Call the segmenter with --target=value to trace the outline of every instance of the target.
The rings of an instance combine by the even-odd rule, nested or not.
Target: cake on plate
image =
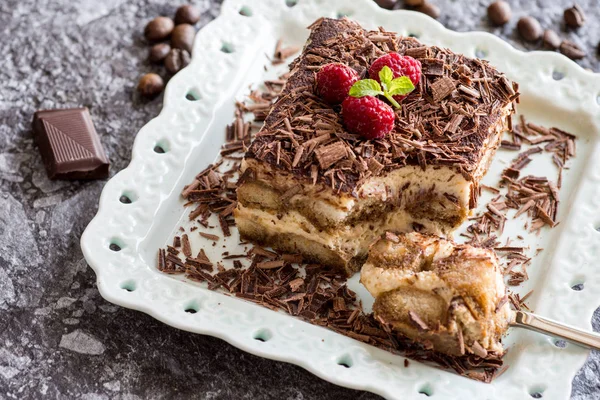
[[[369,245],[387,231],[401,232],[420,231],[446,236],[464,222],[477,201],[479,181],[486,172],[500,142],[502,132],[510,126],[518,96],[518,87],[485,61],[469,58],[442,48],[427,46],[414,39],[383,30],[367,31],[349,19],[320,19],[310,26],[311,33],[302,53],[290,66],[290,75],[281,95],[270,111],[263,126],[244,156],[237,193],[238,203],[234,216],[242,238],[287,252],[302,254],[305,259],[334,267],[349,275],[357,271],[366,259]],[[341,76],[350,76],[353,90],[358,79],[363,92],[371,95],[357,99],[350,96],[341,105],[332,103],[329,95],[317,87],[317,76],[328,68]],[[398,85],[410,85],[413,91],[402,96],[390,95],[396,87],[380,72],[373,77],[373,67],[388,59],[390,79],[405,75],[415,82],[399,81]],[[392,63],[395,59],[410,63],[403,74],[402,67]],[[386,127],[385,131],[373,131],[370,122]]]

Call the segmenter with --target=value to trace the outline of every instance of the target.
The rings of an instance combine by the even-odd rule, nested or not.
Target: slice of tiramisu
[[[361,282],[376,299],[373,308],[374,316],[409,338],[437,351],[451,355],[462,355],[470,353],[485,357],[489,351],[501,355],[503,351],[500,339],[507,329],[510,315],[505,286],[494,250],[456,244],[451,241],[414,232],[398,235],[387,233],[371,247],[368,258],[361,271]]]
[[[289,80],[244,158],[235,219],[242,238],[286,251],[302,253],[306,259],[337,267],[350,274],[358,270],[366,258],[369,245],[385,231],[404,232],[418,230],[443,235],[449,234],[465,220],[477,201],[478,183],[486,171],[514,111],[513,105],[518,98],[517,86],[484,61],[468,58],[445,49],[426,46],[415,39],[402,37],[382,30],[368,32],[350,20],[320,19],[311,26],[311,34],[301,55],[292,64]],[[408,96],[390,96],[384,89],[392,93],[407,82],[380,84],[370,79],[363,82],[362,91],[377,96],[378,86],[382,91],[380,97],[364,97],[365,103],[376,102],[386,115],[375,123],[387,124],[389,131],[382,137],[346,129],[349,121],[377,120],[379,115],[361,115],[362,103],[356,101],[351,115],[348,110],[344,121],[341,106],[328,104],[317,90],[315,76],[327,65],[336,64],[333,70],[350,67],[355,80],[369,77],[375,61],[393,53],[395,58],[412,57],[412,66],[420,65],[421,74],[407,72],[416,87]],[[396,78],[401,66],[390,64],[394,70],[390,78]]]

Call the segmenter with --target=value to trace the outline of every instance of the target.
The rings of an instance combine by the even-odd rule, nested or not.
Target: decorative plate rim
[[[521,52],[492,34],[481,32],[460,33],[449,30],[425,15],[405,10],[388,11],[380,8],[371,0],[347,2],[343,0],[299,0],[288,6],[289,0],[225,0],[220,15],[197,34],[191,64],[172,78],[166,88],[162,112],[141,129],[134,142],[131,163],[107,183],[101,194],[98,211],[80,238],[85,259],[95,272],[99,291],[110,302],[144,312],[169,325],[189,331],[218,337],[243,350],[253,354],[298,365],[324,379],[339,385],[373,392],[389,398],[419,399],[423,392],[432,391],[438,398],[483,395],[490,399],[519,398],[535,390],[546,391],[544,398],[567,398],[572,379],[589,352],[573,348],[559,352],[541,344],[532,350],[544,350],[532,358],[530,349],[522,349],[518,374],[510,373],[487,385],[417,363],[411,363],[411,368],[403,368],[403,358],[285,315],[162,275],[145,261],[138,250],[162,218],[176,218],[180,215],[165,215],[164,202],[181,188],[193,148],[219,149],[206,134],[224,101],[231,101],[224,88],[235,89],[236,82],[224,82],[221,71],[234,70],[254,55],[262,37],[283,25],[288,17],[307,26],[319,16],[335,17],[345,13],[370,28],[380,25],[403,34],[418,34],[424,42],[448,47],[472,57],[477,51],[486,54],[492,63],[508,74],[522,76],[527,82],[521,87],[533,97],[556,93],[562,110],[588,116],[595,135],[587,165],[573,199],[579,206],[563,220],[562,235],[544,283],[544,292],[536,296],[544,300],[538,308],[546,316],[591,329],[591,317],[598,304],[591,289],[573,295],[568,292],[574,280],[585,280],[586,287],[600,287],[600,272],[593,269],[593,254],[600,254],[600,239],[595,229],[600,222],[594,211],[600,207],[600,149],[597,138],[600,132],[600,77],[559,54],[550,52]],[[220,50],[223,43],[244,51],[232,55]],[[190,305],[200,309],[195,315],[183,312]],[[341,360],[351,360],[352,368],[340,368]],[[564,80],[553,80],[553,72],[563,73]],[[118,200],[123,194],[131,200],[126,205]],[[268,341],[254,340],[263,335]]]

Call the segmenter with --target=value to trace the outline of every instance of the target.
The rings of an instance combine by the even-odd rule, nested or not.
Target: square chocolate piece
[[[368,31],[349,19],[320,19],[311,26],[311,34],[301,55],[291,64],[289,80],[244,157],[242,168],[245,178],[237,190],[238,204],[234,215],[242,238],[293,253],[303,253],[304,259],[339,268],[348,274],[355,273],[365,260],[370,244],[386,231],[407,232],[417,230],[439,235],[449,235],[466,220],[477,201],[479,182],[487,170],[499,144],[503,131],[508,127],[519,95],[517,86],[485,61],[469,58],[442,48],[424,45],[414,38],[401,36],[384,30]],[[373,61],[390,52],[413,57],[422,64],[422,77],[415,90],[404,99],[396,113],[394,128],[387,136],[373,141],[345,130],[339,106],[327,105],[316,92],[315,73],[328,63],[341,63],[352,68],[364,79]]]
[[[38,111],[34,114],[33,125],[34,138],[39,148],[49,179],[64,179],[68,180],[87,179],[106,179],[109,174],[109,163],[92,122],[87,108],[47,110]]]

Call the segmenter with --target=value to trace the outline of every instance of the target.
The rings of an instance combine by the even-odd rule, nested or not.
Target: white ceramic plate
[[[144,312],[179,329],[216,336],[246,351],[264,357],[294,363],[335,384],[371,391],[389,398],[417,399],[422,391],[441,399],[466,398],[476,399],[527,398],[533,393],[542,393],[545,399],[568,399],[572,377],[585,361],[588,352],[574,346],[556,347],[552,339],[529,332],[511,331],[505,342],[511,347],[506,359],[509,371],[489,385],[414,362],[406,369],[403,358],[299,320],[158,272],[155,267],[157,249],[170,241],[173,233],[186,218],[180,191],[200,171],[216,158],[224,138],[224,128],[232,119],[235,98],[242,99],[249,85],[265,80],[264,66],[268,64],[265,54],[272,55],[276,40],[281,37],[289,44],[302,45],[309,34],[305,27],[321,16],[336,17],[346,14],[368,28],[383,26],[388,30],[416,35],[426,44],[444,46],[470,56],[481,55],[521,85],[522,98],[521,111],[539,125],[556,126],[578,135],[578,153],[564,176],[559,213],[560,226],[537,235],[526,235],[526,246],[546,248],[528,269],[531,279],[517,290],[522,294],[535,289],[528,303],[539,314],[589,330],[592,313],[599,304],[600,270],[597,266],[600,248],[600,147],[597,140],[600,134],[600,78],[554,52],[521,53],[489,33],[453,33],[425,15],[404,11],[388,11],[378,8],[372,0],[300,0],[296,2],[283,0],[225,0],[221,15],[197,34],[192,63],[168,82],[163,111],[142,129],[135,140],[131,164],[107,183],[101,195],[99,211],[82,236],[81,244],[87,262],[96,272],[99,291],[110,302]],[[515,153],[500,151],[483,183],[496,184],[500,172]],[[541,158],[528,166],[525,173],[554,177],[557,172],[548,159]],[[515,237],[524,221],[509,224],[505,234]],[[226,245],[233,253],[237,241],[236,232]],[[211,254],[213,261],[223,250],[221,244]],[[370,299],[363,289],[358,292],[368,306]],[[583,282],[585,288],[577,292],[570,287]],[[130,204],[119,202],[123,194],[132,200]],[[356,276],[349,285],[360,290]],[[120,251],[111,250],[111,243],[120,246]],[[199,311],[194,314],[184,312],[191,307]],[[159,145],[165,152],[161,154],[153,150]],[[197,248],[203,244],[197,240],[191,244]],[[340,361],[352,366],[345,369]]]

